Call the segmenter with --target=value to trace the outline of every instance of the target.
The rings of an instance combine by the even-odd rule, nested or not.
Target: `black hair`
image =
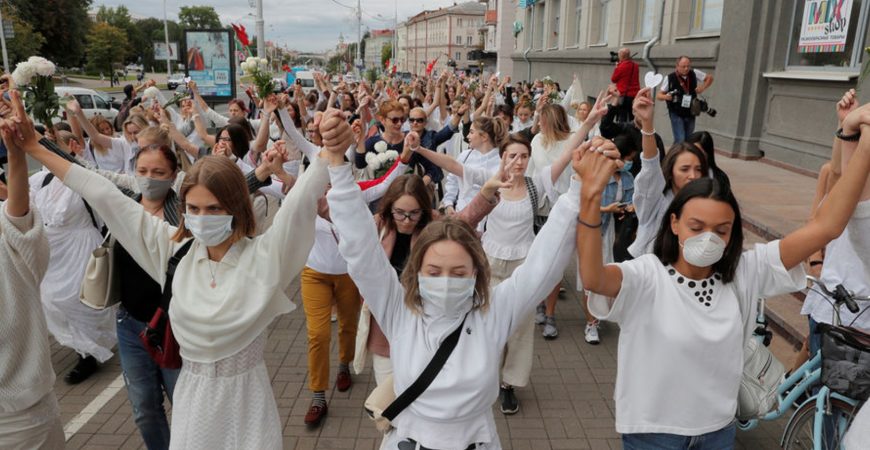
[[[70,124],[66,122],[58,122],[53,125],[55,129],[55,131],[67,131],[72,132],[72,129]]]
[[[612,141],[617,148],[620,155],[620,159],[623,159],[630,155],[634,154],[637,155],[640,151],[640,147],[637,146],[637,142],[628,134],[619,134],[612,139]]]
[[[685,142],[680,142],[672,145],[667,154],[661,162],[663,176],[665,180],[666,184],[663,192],[667,192],[674,189],[674,181],[673,170],[680,155],[686,153],[690,153],[696,156],[700,162],[701,168],[701,177],[708,177],[709,168],[705,153],[693,144]]]
[[[727,203],[732,209],[734,213],[734,221],[731,228],[731,235],[722,258],[712,266],[714,272],[720,275],[724,283],[732,282],[743,251],[743,236],[741,215],[738,203],[731,190],[714,179],[705,177],[690,182],[678,192],[663,216],[661,226],[655,240],[653,252],[664,265],[672,264],[678,261],[680,253],[680,244],[677,236],[673,233],[671,225],[671,216],[680,217],[686,203],[693,199],[698,198],[710,199]]]
[[[715,157],[715,148],[712,135],[706,131],[697,131],[690,135],[686,140],[686,142],[700,146],[706,155],[708,164],[713,173],[714,177],[721,183],[726,185],[730,190],[730,180],[726,173],[716,164]]]
[[[244,126],[238,123],[231,123],[226,126],[218,130],[215,139],[219,139],[223,131],[225,130],[232,144],[232,152],[237,158],[242,159],[246,156],[250,149],[250,140],[247,132]]]

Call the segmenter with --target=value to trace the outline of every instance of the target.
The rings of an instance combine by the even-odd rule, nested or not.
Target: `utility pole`
[[[10,73],[10,69],[6,44],[5,31],[5,27],[3,26],[2,13],[0,11],[0,30],[3,30],[0,33],[0,46],[2,46],[2,55],[4,67],[4,71],[7,73]],[[2,0],[0,0],[0,9],[2,9]]]
[[[355,68],[357,68],[362,65],[361,48],[362,45],[361,30],[362,21],[361,16],[362,16],[361,11],[361,4],[360,0],[357,0],[357,10],[358,32],[358,41]]]
[[[264,30],[263,7],[263,0],[256,0],[256,18],[257,48],[257,57],[262,58],[264,57],[264,49],[265,41]]]
[[[171,54],[169,43],[168,29],[167,12],[167,0],[163,0],[164,12],[164,30],[166,50],[167,75],[167,79],[171,78],[172,74],[171,65]],[[4,46],[4,56],[5,54],[5,44]],[[142,67],[144,74],[144,67]]]

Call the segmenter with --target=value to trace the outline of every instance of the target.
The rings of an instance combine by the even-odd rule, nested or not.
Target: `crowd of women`
[[[743,313],[758,298],[804,289],[803,262],[824,262],[821,277],[853,282],[848,289],[870,294],[870,268],[860,256],[870,254],[870,105],[859,106],[851,91],[835,107],[841,128],[809,222],[783,239],[745,247],[740,212],[727,175],[716,165],[712,135],[702,131],[666,148],[655,130],[655,106],[651,89],[642,89],[633,100],[633,122],[620,122],[614,107],[620,99],[604,92],[592,103],[548,80],[513,85],[508,78],[465,78],[444,73],[406,83],[396,79],[333,85],[318,75],[316,89],[306,94],[300,86],[248,102],[231,100],[226,117],[210,108],[191,81],[186,99],[168,103],[152,83],[130,90],[119,130],[101,117],[87,118],[74,99],[64,104],[69,120],[41,130],[31,123],[14,88],[0,104],[0,131],[9,154],[0,227],[0,339],[0,448],[62,448],[64,440],[55,397],[47,331],[80,358],[65,380],[75,384],[89,378],[117,347],[135,422],[148,448],[281,448],[282,426],[263,356],[269,324],[296,308],[285,292],[298,275],[307,330],[310,401],[304,424],[317,427],[329,412],[331,322],[338,323],[337,391],[347,391],[371,358],[375,382],[400,398],[412,394],[383,437],[384,449],[500,449],[491,406],[513,415],[520,406],[513,389],[530,383],[536,325],[547,340],[559,336],[554,313],[563,279],[576,280],[584,301],[586,342],[599,344],[599,319],[619,324],[616,425],[626,448],[733,448],[744,342],[755,321]],[[90,309],[78,300],[82,278],[92,251],[106,241],[113,248],[121,301],[117,308]],[[168,317],[182,360],[180,370],[157,363],[139,335],[170,298]],[[831,320],[828,303],[807,301],[814,323]],[[28,177],[26,155],[44,166]],[[172,403],[171,427],[167,418],[164,396]],[[855,325],[870,330],[870,314]]]

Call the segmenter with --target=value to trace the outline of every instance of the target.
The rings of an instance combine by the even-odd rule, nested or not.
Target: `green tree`
[[[113,65],[123,63],[123,56],[117,50],[118,47],[126,47],[127,43],[127,37],[122,30],[105,22],[98,22],[92,28],[88,36],[87,47],[88,70],[93,73],[100,72],[111,74],[113,70]]]
[[[384,68],[387,61],[391,59],[392,55],[392,43],[387,43],[381,47],[381,67]]]
[[[31,25],[34,31],[44,38],[37,53],[59,65],[68,67],[80,65],[84,57],[86,39],[90,25],[88,10],[91,4],[91,0],[7,0],[6,2],[21,20]]]
[[[181,6],[179,14],[179,22],[182,28],[187,29],[216,29],[223,28],[221,24],[219,16],[213,6]]]
[[[138,50],[138,54],[142,57],[141,63],[145,66],[146,70],[151,70],[152,66],[156,71],[166,71],[166,63],[164,60],[158,61],[154,59],[154,43],[158,42],[162,43],[165,42],[164,25],[162,20],[155,18],[147,18],[134,23],[134,25],[143,38],[143,46]],[[181,37],[181,29],[177,22],[169,21],[167,23],[170,43],[174,42],[180,45]]]
[[[33,26],[10,14],[4,9],[3,14],[4,20],[11,21],[13,25],[14,37],[6,41],[9,60],[11,65],[10,70],[14,70],[15,64],[39,53],[40,49],[45,44],[45,39],[39,32],[35,31]]]
[[[97,13],[96,18],[96,22],[105,22],[123,31],[127,36],[127,44],[124,48],[123,56],[125,62],[139,62],[141,56],[148,46],[148,42],[138,27],[135,26],[128,9],[124,6],[119,6],[116,8],[108,7],[101,5]]]

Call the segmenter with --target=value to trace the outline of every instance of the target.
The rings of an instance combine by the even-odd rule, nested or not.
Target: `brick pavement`
[[[502,444],[506,450],[547,449],[621,449],[619,437],[614,428],[614,404],[612,397],[616,372],[616,349],[618,328],[607,323],[601,329],[602,345],[592,346],[584,342],[582,312],[576,294],[569,288],[567,298],[559,301],[556,311],[560,334],[557,340],[546,341],[536,332],[535,358],[530,386],[516,390],[522,408],[515,416],[504,416],[494,406],[494,414]],[[306,362],[307,342],[302,309],[276,319],[270,328],[265,358],[283,425],[285,449],[377,449],[380,437],[363,412],[362,404],[369,391],[375,386],[369,367],[365,373],[354,377],[354,385],[348,392],[328,391],[329,415],[320,428],[312,430],[305,427],[303,417],[309,405]],[[68,449],[145,449],[144,444],[132,419],[125,389],[120,389],[67,441]],[[118,377],[120,370],[117,356],[107,362],[94,377],[77,386],[66,386],[61,377],[75,362],[74,353],[55,344],[52,359],[59,376],[55,388],[61,406],[62,422],[66,425]],[[738,449],[776,449],[785,422],[779,421],[765,424],[754,431],[738,434]],[[298,281],[294,281],[287,290],[296,303],[300,303]],[[333,349],[333,376],[337,363],[337,349]],[[333,333],[333,347],[337,340]]]

